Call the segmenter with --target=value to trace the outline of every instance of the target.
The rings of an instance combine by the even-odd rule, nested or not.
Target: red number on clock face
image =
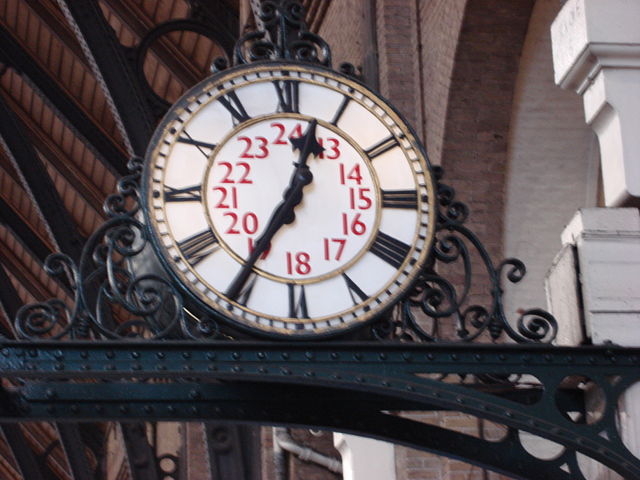
[[[249,254],[252,254],[255,248],[255,246],[253,238],[249,237],[248,240],[248,248]],[[266,259],[268,256],[270,252],[271,248],[271,243],[269,243],[269,244],[265,251],[261,254],[260,259]]]
[[[357,209],[361,210],[365,210],[369,209],[372,205],[372,200],[368,194],[368,193],[372,189],[368,188],[357,188],[349,187],[350,207],[353,210]]]
[[[295,255],[291,252],[287,252],[286,255],[287,268],[287,272],[290,276],[294,271],[300,275],[308,275],[311,271],[311,267],[309,263],[310,259],[310,255],[305,252],[299,252],[295,253]]]
[[[242,217],[241,222],[242,230],[247,234],[253,234],[257,231],[259,224],[258,219],[256,214],[252,212],[246,212]],[[239,218],[238,214],[234,212],[225,212],[223,216],[231,218],[231,223],[229,227],[225,233],[233,235],[242,233],[236,228]]]
[[[344,186],[349,180],[353,181],[359,185],[362,183],[363,178],[360,169],[359,163],[354,166],[347,172],[344,164],[340,162],[339,166],[340,182]]]
[[[324,139],[318,139],[318,141],[321,146],[325,147],[325,151],[320,154],[318,158],[324,159],[324,158],[332,160],[339,158],[341,153],[339,148],[340,144],[339,140],[332,137],[326,138],[326,147]]]
[[[331,260],[332,245],[337,245],[334,257],[336,261],[340,260],[346,244],[347,240],[340,238],[323,238],[324,250],[324,260]]]
[[[360,219],[362,214],[358,213],[352,218],[351,222],[349,222],[349,218],[347,213],[342,213],[342,220],[343,234],[348,236],[351,232],[355,235],[360,236],[366,233],[367,228],[365,223]]]
[[[224,208],[222,209],[230,208],[234,208],[234,209],[238,207],[237,194],[237,190],[235,186],[229,189],[229,190],[225,187],[213,187],[213,190],[221,193],[220,199],[214,208]],[[230,191],[230,199],[231,205],[225,203],[227,200],[227,196]]]
[[[270,127],[275,128],[279,131],[278,132],[276,138],[273,142],[273,144],[278,145],[287,145],[288,143],[287,141],[283,140],[283,138],[285,134],[286,129],[284,125],[280,123],[276,122],[270,123]]]
[[[269,154],[268,146],[268,140],[264,137],[259,136],[254,138],[253,141],[250,137],[242,136],[237,138],[238,141],[245,143],[245,147],[243,151],[240,156],[240,158],[251,159],[255,158],[260,159],[266,158]],[[252,149],[254,139],[257,145],[256,147],[259,151],[255,153],[249,153]]]
[[[234,169],[232,164],[228,162],[219,162],[218,165],[226,169],[226,171],[223,175],[219,183],[234,183],[247,184],[251,184],[254,182],[248,178],[251,168],[250,164],[246,162],[236,162],[236,166],[243,170],[237,182],[230,177]]]

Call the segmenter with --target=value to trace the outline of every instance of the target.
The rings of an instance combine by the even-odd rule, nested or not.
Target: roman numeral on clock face
[[[371,160],[394,148],[398,146],[398,140],[392,135],[382,140],[365,151],[365,153]]]
[[[279,104],[279,111],[290,113],[299,113],[299,81],[291,80],[275,80],[273,84],[277,92]]]
[[[211,229],[207,229],[177,243],[178,247],[184,256],[192,266],[194,266],[216,251],[220,246],[216,237]]]
[[[399,269],[412,248],[403,242],[389,235],[379,231],[370,249],[371,252],[395,268]]]
[[[346,96],[345,95],[333,118],[330,123],[336,126],[342,116],[348,105],[352,97]]]
[[[246,306],[248,302],[258,277],[256,274],[252,274],[248,280],[243,288],[238,295],[236,301],[241,304]]]
[[[164,194],[164,198],[165,202],[201,202],[201,191],[202,185],[196,185],[179,189],[171,187],[165,185]]]
[[[185,131],[183,131],[181,137],[180,135],[177,139],[178,142],[186,144],[195,146],[204,156],[208,158],[211,153],[216,147],[216,145],[211,143],[201,141],[194,139]]]
[[[289,318],[309,318],[304,285],[297,285],[292,283],[288,283],[289,313]]]
[[[232,91],[225,95],[221,95],[217,100],[229,111],[233,118],[234,124],[241,123],[251,118],[247,113],[244,107],[240,101],[236,93]]]
[[[342,273],[342,276],[346,284],[351,298],[355,306],[356,305],[361,302],[367,301],[369,297],[346,273]]]
[[[418,203],[417,190],[382,190],[382,204],[383,208],[412,209],[417,209]]]

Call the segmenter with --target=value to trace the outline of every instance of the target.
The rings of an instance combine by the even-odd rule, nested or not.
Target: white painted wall
[[[512,319],[517,308],[545,307],[544,278],[560,246],[559,234],[578,208],[595,206],[596,198],[599,156],[595,136],[584,121],[580,98],[571,92],[560,89],[554,84],[551,42],[549,29],[562,4],[562,0],[538,0],[535,4],[523,50],[517,82],[511,122],[504,238],[504,256],[521,258],[527,266],[528,273],[522,282],[508,288],[505,303],[507,315]]]

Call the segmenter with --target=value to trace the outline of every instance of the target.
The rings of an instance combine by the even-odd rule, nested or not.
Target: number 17
[[[331,244],[337,244],[337,250],[334,257],[335,260],[340,260],[347,240],[340,238],[323,238],[324,248],[324,260],[331,260],[331,249],[332,251]]]

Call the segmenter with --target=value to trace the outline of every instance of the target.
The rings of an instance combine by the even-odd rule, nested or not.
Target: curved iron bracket
[[[544,478],[544,472],[555,472],[550,478],[582,479],[578,461],[578,453],[595,460],[628,478],[640,477],[640,460],[625,447],[615,418],[620,397],[640,378],[640,349],[613,347],[560,347],[503,345],[339,343],[329,344],[292,344],[232,342],[201,343],[187,342],[41,342],[35,343],[6,341],[0,351],[0,367],[5,377],[32,380],[4,400],[1,415],[14,421],[39,418],[90,419],[170,418],[176,420],[217,419],[316,426],[373,436],[452,456],[521,478]],[[510,427],[506,438],[496,443],[448,431],[443,431],[403,418],[389,415],[389,411],[420,411],[425,410],[460,411]],[[604,405],[599,418],[593,422],[573,419],[567,412],[584,409],[583,400],[564,401],[581,390],[566,387],[566,380],[586,375],[599,387]],[[541,460],[526,452],[519,432],[528,432],[566,447],[553,460]],[[115,388],[113,383],[69,384],[66,379],[80,380],[92,378],[127,382],[127,390]],[[526,376],[527,380],[504,380],[515,373]],[[503,448],[507,448],[514,456],[506,460]],[[152,378],[164,378],[164,384],[152,383]],[[437,431],[438,442],[430,435]]]

